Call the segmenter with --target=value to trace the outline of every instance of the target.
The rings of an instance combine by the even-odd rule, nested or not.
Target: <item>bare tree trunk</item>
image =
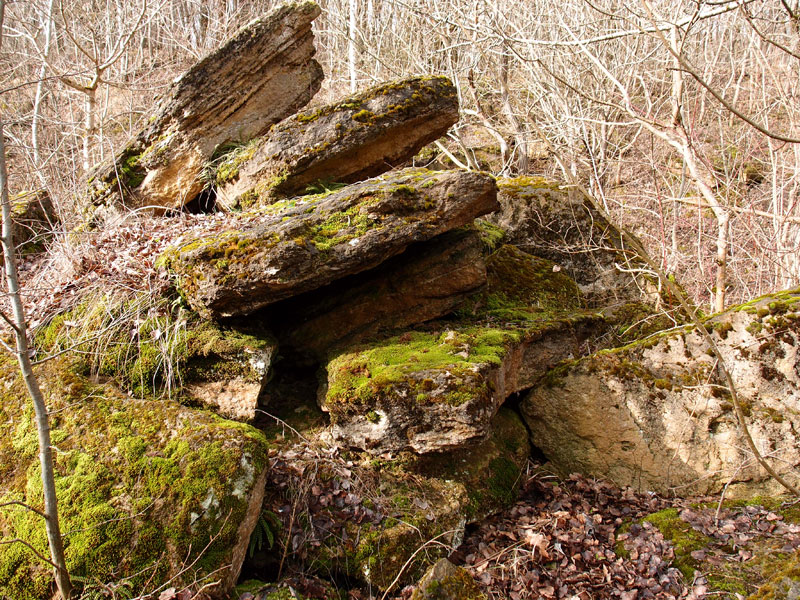
[[[357,77],[356,64],[357,60],[356,47],[357,13],[357,4],[356,0],[350,0],[349,5],[348,47],[348,64],[350,83],[350,92],[356,92],[357,88]]]
[[[39,71],[34,101],[31,131],[32,147],[35,166],[37,173],[40,173],[41,163],[38,135],[38,127],[40,115],[40,110],[43,93],[43,88],[50,48],[52,27],[52,17],[54,0],[49,0],[46,11],[45,18],[45,36],[43,52],[44,56],[41,63]]]
[[[89,87],[85,89],[85,104],[86,108],[84,134],[82,154],[84,171],[88,171],[91,167],[93,163],[91,159],[91,153],[92,141],[96,134],[96,88]]]
[[[3,122],[0,116],[0,200],[2,204],[2,234],[0,238],[3,254],[6,284],[12,309],[12,315],[8,322],[14,331],[16,342],[16,355],[25,384],[33,403],[38,436],[41,473],[43,487],[45,524],[52,563],[56,566],[54,574],[59,591],[64,599],[69,600],[73,588],[66,566],[62,537],[59,524],[50,434],[49,417],[43,396],[34,373],[29,355],[26,320],[19,288],[13,237],[10,200],[8,192],[3,127]],[[0,0],[0,49],[2,45],[2,27],[5,5],[5,0]]]

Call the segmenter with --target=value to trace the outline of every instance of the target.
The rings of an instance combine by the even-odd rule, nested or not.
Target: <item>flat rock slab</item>
[[[580,296],[576,285],[565,275],[553,272],[553,264],[506,246],[488,260],[490,286],[466,304],[461,319],[429,323],[423,328],[390,338],[357,346],[335,355],[327,364],[327,383],[320,391],[320,405],[331,414],[332,434],[339,443],[378,454],[390,451],[411,450],[418,453],[438,452],[467,446],[486,436],[490,422],[508,396],[534,385],[550,368],[568,356],[581,355],[584,341],[599,330],[603,318],[576,308]],[[511,281],[500,275],[508,270],[510,262],[518,277]],[[536,302],[535,287],[540,290]]]
[[[217,318],[246,315],[277,301],[319,288],[341,278],[370,269],[405,250],[412,243],[424,241],[471,222],[475,218],[498,208],[494,179],[485,174],[461,172],[432,172],[421,169],[407,169],[329,193],[281,201],[252,214],[232,219],[231,224],[236,227],[217,234],[193,239],[166,252],[161,261],[176,274],[179,291],[200,314]]]
[[[478,232],[471,228],[461,228],[414,246],[371,271],[335,282],[329,286],[279,304],[269,314],[283,351],[321,361],[332,348],[345,342],[350,344],[382,332],[406,327],[440,317],[452,311],[467,297],[486,284],[486,268],[482,242]]]
[[[149,125],[111,161],[96,168],[90,179],[89,198],[95,205],[124,206],[131,208],[148,205],[177,208],[194,199],[207,184],[201,176],[206,164],[221,145],[233,142],[243,142],[262,134],[272,125],[304,106],[319,89],[323,76],[321,66],[312,58],[315,53],[311,23],[321,13],[314,1],[283,4],[265,17],[246,26],[221,48],[198,62],[174,83],[155,110]]]
[[[303,192],[309,185],[330,182],[351,183],[379,175],[405,163],[425,145],[441,137],[458,119],[459,111],[456,90],[448,78],[428,76],[412,78],[388,83],[327,106],[295,115],[274,126],[264,138],[247,145],[222,159],[216,171],[217,201],[224,206],[238,206],[245,208],[260,204],[269,204],[276,198]]]
[[[522,401],[521,408],[531,431],[532,441],[562,473],[578,472],[611,480],[618,485],[665,493],[679,490],[683,494],[714,494],[726,488],[726,496],[769,495],[783,491],[752,458],[737,421],[729,392],[725,388],[704,338],[691,326],[658,334],[619,349],[600,352],[557,368]],[[777,471],[797,485],[797,469],[800,462],[797,433],[800,423],[800,290],[777,294],[728,310],[706,323],[722,353],[733,377],[752,438]]]

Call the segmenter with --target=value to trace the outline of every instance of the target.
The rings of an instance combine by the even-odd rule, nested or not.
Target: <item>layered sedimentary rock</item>
[[[751,457],[735,415],[731,399],[703,337],[690,327],[661,333],[617,350],[601,352],[558,368],[548,378],[548,384],[534,388],[521,405],[535,445],[564,473],[575,471],[607,478],[618,484],[657,492],[714,493],[727,486],[727,495],[779,492],[779,487]],[[781,473],[793,481],[800,461],[796,432],[800,424],[800,356],[797,349],[800,342],[800,291],[777,294],[724,312],[706,323],[723,355],[732,375],[755,443]]]
[[[466,302],[458,320],[435,322],[391,338],[358,345],[336,354],[327,364],[327,385],[320,390],[320,403],[331,415],[333,437],[341,443],[379,454],[388,451],[411,450],[421,454],[459,448],[483,438],[495,413],[509,395],[534,385],[554,364],[583,352],[583,342],[602,329],[603,317],[579,310],[580,295],[576,285],[568,276],[553,270],[555,265],[506,245],[488,259],[489,287]]]
[[[345,342],[350,344],[383,331],[388,331],[424,322],[448,314],[468,296],[486,283],[486,267],[480,235],[473,228],[463,228],[414,246],[373,270],[358,276],[338,281],[326,287],[277,305],[270,315],[283,349],[318,360],[324,358],[330,349]]]
[[[419,169],[407,169],[389,175],[349,186],[334,192],[285,200],[231,222],[231,228],[215,235],[190,240],[166,252],[162,261],[177,276],[178,288],[194,309],[204,315],[218,317],[246,315],[277,301],[321,287],[344,277],[371,269],[403,251],[412,243],[424,241],[471,222],[474,218],[497,209],[495,181],[488,175],[462,172],[431,172]]]
[[[313,58],[315,52],[311,24],[321,11],[313,1],[285,4],[239,31],[229,42],[196,64],[178,79],[164,96],[147,126],[111,162],[97,166],[90,179],[89,199],[95,204],[111,208],[148,206],[179,207],[194,199],[207,186],[202,176],[203,168],[221,146],[234,142],[243,142],[264,133],[269,127],[304,106],[319,89],[323,75],[321,67]]]
[[[304,191],[307,186],[315,184],[350,183],[376,176],[405,163],[425,145],[442,136],[458,119],[459,111],[456,89],[446,77],[415,77],[385,84],[327,106],[297,114],[274,126],[264,138],[252,142],[222,158],[216,169],[217,201],[224,206],[238,206],[245,208]]]
[[[119,392],[112,385],[94,383],[82,376],[75,361],[63,354],[36,369],[50,413],[53,444],[59,449],[55,454],[56,485],[67,563],[73,576],[106,582],[124,579],[136,590],[156,582],[172,582],[176,587],[212,577],[217,583],[205,590],[218,598],[226,598],[239,574],[251,534],[260,513],[268,466],[266,440],[260,432],[243,424],[227,422],[208,412],[188,409],[173,400],[134,399]],[[37,436],[30,402],[16,364],[8,357],[0,357],[0,381],[4,390],[0,426],[0,504],[16,500],[32,506],[42,506]],[[0,545],[0,595],[21,600],[37,600],[53,596],[52,570],[21,544]],[[0,508],[0,533],[7,539],[21,537],[45,557],[48,552],[44,523],[38,514],[11,506]]]

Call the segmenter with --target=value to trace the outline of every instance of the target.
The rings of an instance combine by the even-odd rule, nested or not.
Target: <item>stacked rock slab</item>
[[[486,174],[459,172],[432,172],[420,169],[406,169],[383,177],[365,181],[334,192],[285,200],[231,221],[231,228],[221,233],[188,241],[166,253],[164,260],[176,276],[181,293],[199,314],[217,318],[249,314],[272,303],[321,287],[346,276],[369,270],[403,251],[412,243],[424,241],[472,222],[477,217],[497,209],[496,187],[492,178]]]
[[[315,52],[311,24],[321,11],[313,1],[283,5],[239,31],[228,43],[196,64],[175,82],[160,103],[149,125],[110,162],[96,168],[90,180],[89,198],[95,204],[109,208],[151,206],[178,208],[195,198],[206,185],[202,177],[203,168],[219,146],[234,142],[243,142],[262,134],[272,125],[304,106],[320,87],[323,75],[320,65],[312,58]]]
[[[548,384],[535,387],[521,404],[533,441],[563,474],[575,471],[610,479],[619,485],[660,492],[715,493],[726,487],[727,496],[779,493],[781,489],[751,457],[736,418],[730,396],[703,337],[691,327],[661,333],[617,350],[600,352],[557,368],[548,378]],[[766,297],[720,314],[706,323],[730,370],[755,443],[778,471],[795,483],[800,457],[795,433],[800,427],[800,354],[800,289]]]
[[[270,314],[283,351],[291,350],[294,355],[321,361],[332,348],[345,344],[352,344],[385,331],[396,330],[446,315],[486,283],[486,269],[482,238],[474,228],[465,227],[413,246],[404,253],[361,275],[340,280],[326,287],[276,305]]]
[[[320,404],[330,413],[333,435],[340,443],[379,454],[389,451],[413,450],[418,453],[439,452],[463,447],[484,438],[500,405],[512,394],[531,387],[563,358],[581,355],[583,342],[602,329],[603,317],[580,309],[580,294],[575,283],[549,263],[506,245],[487,259],[489,286],[466,303],[457,320],[433,322],[406,333],[352,347],[337,353],[327,364],[327,386],[320,390]]]
[[[376,176],[405,163],[425,145],[441,137],[458,119],[459,112],[455,86],[445,77],[415,77],[382,85],[330,105],[297,114],[274,126],[266,136],[222,158],[216,170],[217,202],[224,206],[238,206],[244,208],[260,204],[269,204],[276,198],[301,193],[310,185],[325,183],[352,183]]]

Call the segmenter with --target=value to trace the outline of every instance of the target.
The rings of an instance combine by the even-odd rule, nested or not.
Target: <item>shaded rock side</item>
[[[497,208],[495,181],[489,175],[461,172],[432,172],[420,169],[407,169],[333,192],[281,201],[252,214],[231,220],[231,229],[218,234],[188,241],[166,252],[160,261],[174,272],[180,292],[200,314],[218,317],[246,315],[277,301],[321,287],[343,277],[365,271],[404,251],[412,243],[424,241],[471,222],[474,218]]]
[[[197,63],[176,81],[160,102],[149,125],[109,163],[98,166],[89,179],[89,199],[96,205],[137,207],[154,205],[177,208],[194,199],[207,186],[202,176],[204,167],[218,148],[233,142],[241,143],[264,133],[271,125],[292,114],[307,103],[320,87],[323,75],[320,65],[312,58],[315,53],[311,23],[321,12],[315,2],[286,3],[245,27],[222,47]]]
[[[473,579],[464,569],[456,566],[444,557],[436,562],[426,573],[417,585],[410,600],[486,600],[486,596],[482,593]]]
[[[393,584],[401,586],[418,580],[433,561],[448,553],[444,548],[429,542],[433,539],[457,547],[463,538],[465,527],[512,504],[516,498],[530,451],[527,432],[519,416],[511,410],[501,409],[491,424],[487,438],[481,443],[468,449],[420,457],[409,453],[400,454],[389,460],[373,459],[360,461],[349,468],[353,483],[348,492],[369,500],[370,509],[366,511],[324,500],[342,474],[329,473],[321,466],[316,484],[320,493],[309,499],[313,516],[312,526],[304,524],[302,534],[307,544],[302,552],[309,552],[304,563],[322,574],[337,573],[355,578],[384,591]],[[427,550],[417,552],[424,545]]]
[[[55,461],[57,494],[67,562],[72,577],[103,581],[126,579],[135,590],[155,589],[162,582],[171,581],[176,587],[198,581],[210,584],[206,591],[218,598],[225,598],[235,583],[261,506],[268,467],[267,443],[262,433],[248,426],[224,420],[208,412],[190,410],[171,400],[135,400],[106,385],[94,384],[77,374],[65,354],[37,368],[50,413]],[[42,498],[36,429],[30,404],[15,363],[0,356],[3,397],[0,414],[0,503],[14,500],[41,508]],[[52,571],[21,544],[0,545],[0,595],[18,600],[37,600],[53,596]],[[0,508],[0,534],[6,539],[20,537],[45,556],[48,552],[44,524],[38,515],[12,506]]]
[[[463,447],[484,437],[494,414],[509,395],[530,387],[561,359],[584,354],[584,342],[603,328],[603,317],[579,310],[580,295],[576,285],[566,275],[553,271],[554,264],[506,245],[488,259],[489,286],[467,302],[459,319],[432,323],[400,335],[350,348],[333,357],[327,364],[327,383],[320,391],[320,405],[330,413],[334,439],[345,445],[360,448],[375,454],[391,451],[412,450],[419,453],[437,452]],[[508,270],[517,274],[509,279]]]
[[[274,197],[283,197],[303,192],[309,185],[321,182],[352,183],[379,175],[405,163],[425,145],[442,136],[458,119],[458,102],[455,88],[448,78],[428,76],[406,79],[382,85],[336,103],[292,116],[273,127],[263,139],[248,145],[224,158],[216,169],[217,201],[224,206],[239,206],[246,208],[258,204],[269,204]]]
[[[616,302],[639,301],[648,297],[651,304],[655,299],[654,288],[641,272],[645,265],[634,251],[626,248],[620,231],[595,210],[591,203],[576,190],[563,188],[556,182],[540,177],[498,178],[498,200],[503,208],[486,219],[506,230],[506,243],[517,245],[524,250],[552,261],[564,269],[579,285],[586,301],[591,306],[603,306]]]
[[[53,231],[59,221],[49,194],[46,190],[38,190],[19,194],[11,198],[12,218],[12,237],[14,245],[23,252],[42,250],[45,243],[52,238]]]
[[[326,287],[275,306],[270,315],[283,349],[317,360],[324,358],[330,349],[344,342],[353,343],[382,331],[406,327],[442,316],[452,311],[469,295],[486,284],[486,268],[481,239],[475,230],[466,228],[444,234],[427,242],[416,245],[373,270],[358,276],[336,282]]]
[[[532,440],[562,473],[577,472],[609,479],[619,485],[660,492],[716,493],[729,484],[726,495],[769,494],[780,490],[749,454],[734,413],[731,400],[703,338],[690,327],[659,334],[617,350],[601,352],[557,368],[548,377],[548,384],[538,386],[523,400],[522,410],[531,431]],[[796,431],[800,425],[800,325],[800,289],[767,297],[720,314],[707,322],[732,374],[746,415],[749,429],[762,454],[790,481],[795,481],[800,458]]]

